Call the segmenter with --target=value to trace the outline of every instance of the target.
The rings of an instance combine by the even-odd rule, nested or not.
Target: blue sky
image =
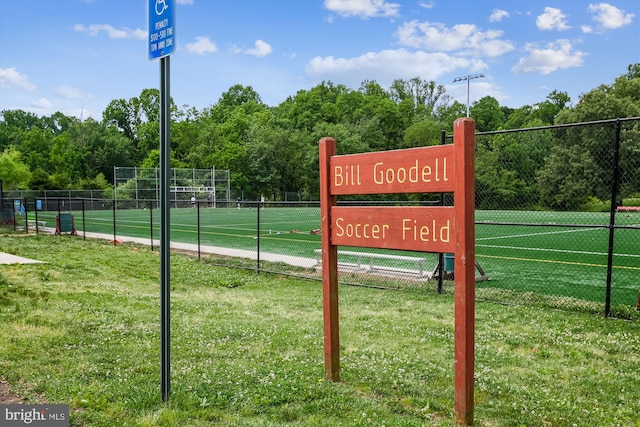
[[[455,78],[482,73],[485,77],[470,80],[470,103],[490,94],[503,105],[515,108],[544,101],[551,90],[566,91],[575,104],[580,95],[625,73],[628,65],[640,62],[640,0],[581,1],[521,0],[175,0],[176,51],[171,56],[171,95],[178,106],[188,105],[199,110],[212,106],[234,83],[253,87],[268,105],[277,105],[300,90],[307,90],[325,80],[357,90],[363,80],[374,80],[387,90],[394,79],[418,77],[444,85],[451,98],[467,104],[467,82],[452,83]],[[104,109],[114,99],[136,97],[146,88],[159,88],[159,60],[148,60],[148,0],[0,0],[0,109],[21,109],[45,116],[60,111],[68,115],[101,120]]]

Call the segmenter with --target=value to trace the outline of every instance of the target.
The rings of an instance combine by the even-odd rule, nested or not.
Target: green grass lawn
[[[0,250],[40,260],[46,264],[0,266],[0,376],[12,386],[10,390],[28,402],[45,402],[71,405],[71,426],[453,426],[453,298],[449,295],[340,286],[341,383],[324,381],[321,283],[216,266],[178,253],[171,256],[171,382],[171,395],[168,404],[161,403],[159,384],[159,256],[145,247],[129,244],[114,246],[104,241],[75,239],[66,237],[2,234]],[[476,307],[475,426],[613,426],[638,427],[640,409],[640,323],[583,313],[571,313],[523,305],[509,306],[479,301]]]

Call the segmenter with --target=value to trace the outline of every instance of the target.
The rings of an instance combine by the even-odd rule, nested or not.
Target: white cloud
[[[228,52],[234,55],[241,54],[243,51],[243,49],[237,45],[235,44],[230,44],[227,50],[228,50]]]
[[[148,38],[148,32],[140,29],[133,30],[128,28],[117,29],[108,24],[93,24],[86,27],[81,24],[74,25],[74,30],[78,32],[86,32],[91,36],[96,36],[103,32],[106,33],[109,38],[114,39],[137,39],[144,40]]]
[[[594,31],[592,26],[587,25],[582,25],[581,28],[582,32],[586,34],[592,33]]]
[[[30,83],[26,75],[22,74],[12,67],[4,69],[0,68],[0,87],[7,88],[11,87],[15,87],[23,89],[29,91],[33,91],[37,88],[34,84]]]
[[[598,23],[600,27],[606,30],[615,29],[619,28],[632,22],[634,14],[630,13],[626,13],[612,5],[605,3],[601,3],[597,4],[590,4],[588,9],[593,15],[593,19]]]
[[[69,86],[59,86],[56,90],[56,94],[64,98],[71,99],[75,99],[84,98],[85,96],[80,90]]]
[[[427,80],[436,80],[443,75],[460,69],[478,71],[486,69],[486,64],[480,61],[457,57],[442,53],[410,52],[404,49],[397,50],[385,50],[378,52],[371,52],[352,58],[315,57],[307,64],[306,69],[307,74],[320,79],[331,80],[351,86],[356,87],[365,79],[372,79],[384,86],[389,86],[396,78],[411,78],[418,76]]]
[[[550,7],[545,7],[544,13],[538,16],[536,22],[537,27],[541,30],[566,30],[570,28],[567,23],[566,19],[566,15],[559,9]]]
[[[583,62],[583,59],[586,54],[580,51],[573,51],[572,44],[567,40],[561,39],[549,44],[544,48],[540,48],[533,44],[526,45],[526,49],[530,55],[520,59],[519,63],[512,68],[512,71],[516,73],[537,73],[546,75],[558,70],[581,66]]]
[[[218,49],[215,43],[207,37],[202,36],[198,36],[195,43],[186,44],[186,48],[188,52],[196,54],[201,55],[208,53],[215,53]]]
[[[177,0],[177,4],[180,5],[193,5],[193,0]]]
[[[434,6],[434,1],[432,0],[429,2],[420,2],[419,5],[420,6],[426,9],[432,9]]]
[[[32,106],[41,109],[50,109],[52,106],[51,102],[47,99],[45,98],[41,98],[31,103]]]
[[[508,18],[510,16],[508,12],[504,10],[498,9],[494,9],[492,13],[489,18],[490,23],[491,22],[499,22],[503,20],[504,18]]]
[[[366,19],[373,17],[395,17],[399,16],[399,10],[400,5],[396,3],[391,3],[384,0],[325,0],[324,3],[325,8],[343,17],[350,17],[354,16]]]
[[[453,51],[468,55],[496,57],[515,49],[513,43],[499,39],[504,32],[495,30],[481,31],[473,24],[459,24],[449,28],[440,23],[420,22],[415,20],[401,25],[396,34],[399,39],[400,44],[411,47],[421,48],[433,51]]]
[[[245,50],[244,53],[248,55],[252,55],[258,57],[263,57],[269,55],[272,51],[272,47],[267,43],[262,40],[257,40],[254,44],[254,48]]]

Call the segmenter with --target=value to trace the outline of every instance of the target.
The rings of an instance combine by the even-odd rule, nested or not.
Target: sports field
[[[549,295],[565,296],[589,301],[604,302],[606,289],[607,253],[609,242],[609,213],[509,211],[476,211],[476,248],[477,260],[492,280],[476,284],[478,288],[505,289]],[[285,263],[287,256],[315,258],[314,250],[321,249],[321,236],[313,232],[320,228],[319,207],[293,207],[241,208],[185,208],[171,209],[171,241],[182,242],[205,245],[254,251],[260,247],[260,252],[281,254]],[[76,230],[113,235],[115,218],[116,235],[151,238],[151,224],[153,224],[153,238],[159,239],[159,209],[117,209],[115,213],[111,210],[87,210],[82,218],[82,212],[74,212]],[[640,283],[640,228],[625,229],[615,230],[611,300],[613,304],[636,305]],[[340,247],[351,251],[388,253],[424,257],[429,271],[436,267],[436,254]],[[616,217],[616,226],[640,226],[640,213],[619,213]],[[39,212],[38,218],[54,225],[56,212]],[[416,268],[398,261],[375,260],[394,268]],[[340,262],[355,262],[342,256]],[[515,222],[527,225],[502,225]]]

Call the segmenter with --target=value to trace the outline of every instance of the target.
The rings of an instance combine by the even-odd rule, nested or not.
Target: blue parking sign
[[[149,44],[149,59],[152,60],[164,57],[172,54],[175,50],[175,7],[174,0],[149,0],[149,6],[148,10],[149,22],[148,36]]]

